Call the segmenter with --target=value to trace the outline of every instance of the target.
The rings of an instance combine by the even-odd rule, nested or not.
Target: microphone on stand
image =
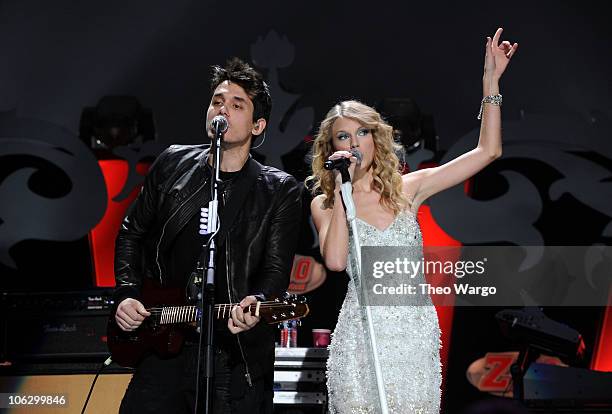
[[[209,158],[212,154],[212,178],[210,182],[210,190],[211,198],[208,204],[208,208],[201,208],[201,221],[206,222],[199,234],[210,234],[209,240],[202,244],[202,249],[198,261],[197,270],[202,280],[197,293],[195,293],[197,300],[197,308],[200,316],[197,330],[199,334],[195,394],[195,411],[209,413],[213,412],[214,380],[214,347],[215,341],[214,314],[215,300],[214,296],[215,288],[215,264],[217,256],[217,240],[215,236],[219,228],[219,200],[221,191],[220,168],[222,153],[221,149],[222,145],[223,135],[228,129],[228,120],[222,115],[217,115],[210,121],[209,132],[214,132]],[[201,376],[204,380],[203,393],[200,392],[200,384]]]
[[[347,168],[350,166],[351,162],[349,158],[337,158],[339,159],[329,160],[325,161],[324,166],[325,170],[339,170]]]
[[[358,149],[354,148],[350,151],[357,160],[356,164],[359,166],[361,163],[363,159],[363,155]]]
[[[328,160],[326,164],[330,161],[338,161],[345,160],[341,163],[328,164],[334,166],[334,168],[328,168],[327,165],[323,166],[327,169],[337,169],[341,174],[342,179],[341,190],[341,196],[345,209],[347,219],[349,223],[352,223],[356,217],[356,210],[352,196],[352,184],[350,175],[348,169],[351,163],[350,158],[343,158],[335,160]],[[356,158],[356,164],[360,165],[363,159],[363,154],[358,149],[354,148],[350,150],[352,156]]]
[[[228,129],[228,122],[226,118],[222,115],[217,115],[212,119],[211,124],[216,134],[223,133],[225,133]]]
[[[341,173],[343,182],[350,182],[350,176],[348,172],[348,167],[350,166],[351,162],[350,158],[337,158],[339,159],[329,160],[325,161],[324,166],[325,170],[337,170]],[[350,152],[357,160],[357,165],[361,164],[363,157],[362,153],[358,149],[354,148]]]
[[[335,169],[340,170],[344,168],[348,168],[351,163],[350,158],[337,158],[339,159],[329,160],[325,161],[324,166],[325,170],[333,170]],[[362,153],[357,149],[355,148],[350,151],[353,156],[357,159],[357,165],[361,164],[363,157]]]

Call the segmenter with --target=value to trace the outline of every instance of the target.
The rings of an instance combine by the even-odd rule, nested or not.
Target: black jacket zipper
[[[194,197],[200,190],[202,188],[207,184],[208,179],[206,179],[203,184],[202,184],[185,200],[180,204],[164,223],[158,242],[156,246],[156,255],[155,259],[159,273],[159,279],[161,284],[163,284],[162,276],[162,272],[161,265],[159,261],[159,249],[164,236],[167,225],[174,216],[180,211],[182,207]]]

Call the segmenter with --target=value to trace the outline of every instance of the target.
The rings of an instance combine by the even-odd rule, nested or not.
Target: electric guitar
[[[110,316],[107,326],[107,343],[113,361],[123,367],[135,367],[146,354],[152,352],[163,358],[176,354],[180,351],[187,330],[193,330],[196,326],[200,316],[200,310],[197,306],[182,305],[180,290],[159,288],[153,292],[149,291],[143,300],[148,312],[151,313],[136,330],[128,332],[122,330],[116,323],[114,313]],[[249,311],[254,315],[259,315],[263,321],[269,324],[276,324],[290,320],[299,319],[309,314],[309,309],[304,298],[290,297],[278,300],[259,302],[244,308],[245,312]],[[215,318],[220,319],[226,319],[230,317],[231,310],[237,303],[215,304]]]

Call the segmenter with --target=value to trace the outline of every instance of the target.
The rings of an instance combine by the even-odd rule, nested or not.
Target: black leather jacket
[[[116,303],[128,297],[139,299],[143,277],[148,277],[165,284],[170,276],[166,274],[168,249],[180,230],[201,207],[194,202],[198,193],[208,190],[210,173],[206,164],[206,152],[204,146],[173,145],[163,152],[151,167],[139,196],[130,208],[122,224],[117,238],[115,255]],[[300,188],[293,176],[272,167],[261,166],[261,171],[225,238],[226,263],[217,265],[226,267],[232,303],[238,302],[247,295],[262,294],[267,298],[282,295],[287,289],[300,226],[301,212]],[[273,327],[261,322],[249,331],[236,335],[238,348],[247,368],[246,377],[259,375],[273,369],[275,332]]]

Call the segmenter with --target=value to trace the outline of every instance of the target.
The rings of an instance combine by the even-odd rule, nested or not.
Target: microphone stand
[[[203,208],[201,221],[207,220],[206,231],[199,234],[211,234],[207,244],[203,244],[197,271],[203,275],[200,285],[200,292],[197,296],[199,309],[198,330],[199,334],[198,363],[196,374],[196,397],[195,412],[213,413],[214,391],[214,332],[215,280],[217,248],[215,238],[219,229],[218,202],[218,192],[220,184],[219,176],[221,156],[221,143],[224,132],[220,124],[216,122],[214,138],[209,156],[213,154],[213,168],[211,180],[211,198],[207,209]],[[205,344],[204,361],[204,396],[200,391],[200,371],[202,352],[202,344]],[[206,262],[205,270],[201,265]],[[204,315],[207,319],[204,325]],[[209,213],[206,218],[205,212]]]
[[[350,175],[348,171],[348,166],[344,166],[339,168],[342,179],[341,190],[342,200],[344,204],[346,213],[347,220],[351,228],[353,235],[357,270],[356,273],[363,302],[361,308],[362,312],[362,318],[366,323],[366,343],[369,343],[375,372],[375,376],[379,401],[379,412],[383,414],[388,414],[388,409],[381,368],[378,353],[378,349],[371,312],[371,307],[369,304],[369,296],[363,290],[361,267],[361,248],[359,240],[359,235],[356,223],[356,210],[352,196],[352,184]],[[365,316],[363,314],[365,309]]]

